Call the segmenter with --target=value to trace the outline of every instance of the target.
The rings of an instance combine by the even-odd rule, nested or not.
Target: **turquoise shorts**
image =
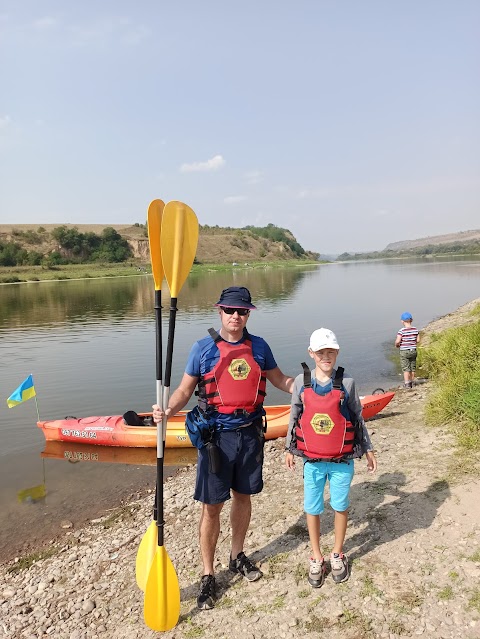
[[[327,479],[328,477],[330,492],[330,504],[333,510],[340,512],[347,510],[349,506],[349,492],[354,473],[354,459],[338,463],[332,462],[304,462],[304,509],[307,514],[316,515],[322,514],[324,510],[324,491]]]

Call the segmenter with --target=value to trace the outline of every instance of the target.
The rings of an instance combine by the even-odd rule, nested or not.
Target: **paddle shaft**
[[[156,394],[157,404],[162,407],[163,394],[162,375],[162,325],[161,312],[162,308],[161,301],[161,289],[155,289],[155,303],[154,307],[155,311],[156,339]],[[158,482],[156,488],[154,507],[153,514],[153,518],[156,522],[158,518],[158,507],[157,503],[158,487]],[[163,429],[158,424],[157,429],[157,449],[159,434]],[[161,473],[163,482],[163,465]],[[158,469],[157,471],[157,483],[158,481]]]
[[[165,416],[161,428],[157,428],[157,501],[156,505],[157,513],[158,545],[163,546],[164,531],[163,508],[163,449],[166,435],[167,419]],[[166,410],[168,406],[171,376],[173,356],[174,339],[177,308],[177,298],[171,298],[166,361],[164,385],[163,390],[163,409]],[[161,430],[163,435],[160,447],[158,444],[158,439]]]

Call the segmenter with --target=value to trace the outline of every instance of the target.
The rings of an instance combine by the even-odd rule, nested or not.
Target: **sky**
[[[239,227],[272,223],[290,230],[304,248],[326,254],[383,249],[391,242],[480,228],[480,3],[476,0],[201,0],[84,0],[78,3],[61,0],[1,0],[0,15],[0,223],[126,224],[145,221],[151,199],[181,200],[193,208],[201,224]]]

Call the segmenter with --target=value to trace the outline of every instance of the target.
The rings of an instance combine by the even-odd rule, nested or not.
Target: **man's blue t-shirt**
[[[190,376],[199,378],[212,370],[219,360],[220,356],[220,352],[212,337],[209,335],[194,344],[190,352],[187,362],[185,372]],[[277,367],[277,363],[269,346],[263,338],[254,335],[248,334],[252,344],[252,351],[254,359],[263,371],[271,370]],[[261,410],[249,416],[216,413],[216,422],[229,428],[237,427],[247,423],[261,414]],[[244,342],[246,338],[242,337],[242,339],[231,344],[238,344]]]

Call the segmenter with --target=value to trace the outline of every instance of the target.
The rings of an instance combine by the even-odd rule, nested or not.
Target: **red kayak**
[[[136,414],[130,411],[136,418],[137,425],[128,425],[122,415],[110,416],[98,416],[79,418],[70,417],[60,420],[40,421],[36,424],[41,428],[47,441],[60,441],[109,446],[156,448],[156,428],[151,422],[151,413]],[[266,439],[273,439],[286,436],[289,421],[290,405],[265,406],[267,417]],[[166,448],[178,448],[191,447],[191,443],[185,428],[185,419],[186,411],[182,411],[168,420],[165,445]],[[380,393],[361,397],[364,419],[367,420],[380,412],[393,398],[394,392]]]

